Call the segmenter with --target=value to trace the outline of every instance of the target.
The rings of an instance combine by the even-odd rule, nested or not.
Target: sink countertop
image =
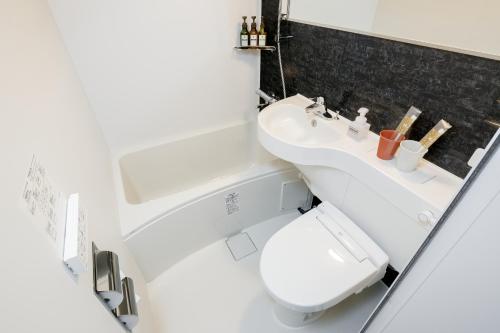
[[[316,117],[318,125],[323,132],[330,130],[338,135],[331,135],[331,140],[321,132],[322,140],[302,140],[298,137],[288,140],[273,133],[266,126],[269,121],[270,112],[280,106],[290,105],[298,110],[303,109],[313,102],[300,94],[287,99],[280,101],[263,110],[259,116],[259,138],[262,144],[272,153],[283,159],[299,164],[308,165],[327,166],[338,169],[348,173],[382,194],[386,194],[404,206],[404,199],[398,200],[400,187],[406,191],[418,196],[440,213],[444,211],[461,187],[464,180],[424,159],[416,171],[407,173],[398,170],[395,165],[395,160],[386,161],[379,159],[376,155],[379,139],[378,135],[370,131],[367,138],[361,141],[357,141],[346,134],[351,121],[341,116],[339,120],[326,120]]]

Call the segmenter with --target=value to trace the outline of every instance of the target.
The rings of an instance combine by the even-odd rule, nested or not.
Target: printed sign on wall
[[[48,176],[45,167],[40,163],[34,154],[28,171],[23,193],[23,198],[27,211],[35,220],[37,225],[44,230],[55,245],[58,241],[58,237],[62,237],[58,229],[57,224],[58,218],[62,217],[57,215],[62,213],[58,208],[61,203],[61,193],[56,192]]]

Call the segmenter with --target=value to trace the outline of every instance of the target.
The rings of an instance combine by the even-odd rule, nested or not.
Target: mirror
[[[500,45],[498,38],[500,31],[500,21],[497,16],[500,11],[500,1],[496,0],[384,0],[291,0],[289,19],[297,22],[323,26],[407,42],[495,59],[500,59]]]

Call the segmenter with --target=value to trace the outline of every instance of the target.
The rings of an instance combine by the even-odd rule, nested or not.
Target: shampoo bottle
[[[351,122],[348,129],[348,135],[353,138],[357,140],[361,140],[367,137],[369,130],[371,125],[367,123],[367,121],[366,114],[370,111],[366,108],[361,108],[358,110],[359,116],[356,117],[355,121]]]

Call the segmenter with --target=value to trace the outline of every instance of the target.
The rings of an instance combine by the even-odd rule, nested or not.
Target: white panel
[[[76,193],[69,196],[67,202],[65,229],[64,243],[63,260],[75,275],[80,275],[86,270],[87,266],[88,247],[87,238],[87,230],[86,226],[85,215],[82,211],[79,201],[79,194]]]
[[[311,204],[312,199],[312,195],[303,195],[310,192],[303,180],[297,179],[298,180],[287,181],[282,184],[281,203],[281,210],[285,211],[298,208],[309,209]]]
[[[500,268],[498,264],[500,249],[498,238],[500,234],[500,196],[498,196],[481,215],[471,228],[450,251],[442,262],[425,281],[410,300],[383,331],[387,333],[451,332],[458,333],[481,332],[497,332],[500,326],[500,289],[498,285],[500,278]]]
[[[406,277],[391,296],[390,302],[386,303],[370,325],[367,333],[383,332],[386,327],[391,332],[397,332],[397,328],[405,324],[405,332],[420,332],[424,331],[437,332],[495,332],[499,326],[498,319],[498,309],[500,309],[500,295],[498,295],[498,253],[500,252],[498,238],[498,228],[500,179],[497,174],[500,167],[500,152],[497,151],[487,166],[472,185]],[[432,328],[421,330],[426,324],[430,327],[443,327],[449,324],[450,329],[442,330]],[[407,313],[406,304],[413,307]],[[392,321],[397,326],[390,326]],[[468,326],[474,323],[474,328]],[[431,289],[435,293],[428,293]],[[460,328],[457,324],[464,324]],[[410,329],[416,327],[415,331]]]
[[[327,167],[308,166],[302,165],[296,165],[299,170],[303,173],[303,178],[305,182],[309,187],[312,193],[323,200],[328,201],[335,206],[340,207],[343,201],[350,178],[348,174],[342,171]]]
[[[296,170],[264,177],[248,183],[230,188],[189,204],[171,213],[129,237],[126,242],[139,264],[148,281],[152,280],[161,273],[188,255],[218,240],[233,234],[259,222],[282,214],[280,196],[283,182],[299,179]],[[226,199],[227,195],[237,195],[239,211],[229,214],[226,205]],[[308,191],[304,188],[304,197],[307,197]]]
[[[415,220],[409,217],[402,212],[395,206],[370,189],[354,179],[352,179],[347,190],[344,202],[340,209],[348,216],[374,240],[388,255],[390,260],[390,264],[398,270],[402,270],[413,256],[429,232]]]

